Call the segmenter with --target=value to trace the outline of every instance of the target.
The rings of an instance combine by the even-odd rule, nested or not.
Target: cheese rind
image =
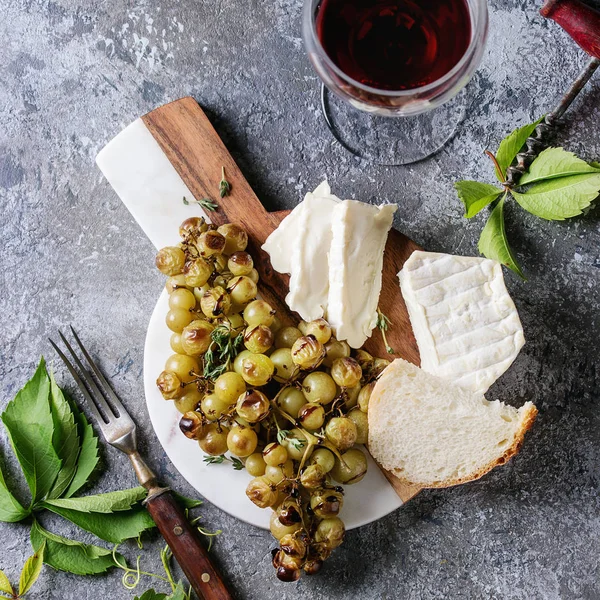
[[[328,300],[329,282],[328,255],[332,238],[332,212],[339,201],[328,194],[319,195],[314,193],[307,195],[303,203],[304,207],[297,218],[297,229],[290,234],[293,238],[291,257],[291,275],[289,283],[289,292],[286,298],[287,305],[307,322],[324,316]]]
[[[261,248],[269,254],[273,268],[278,272],[290,274],[292,269],[292,254],[296,240],[295,236],[298,230],[302,216],[307,208],[306,200],[310,198],[317,200],[340,202],[339,198],[332,194],[330,187],[327,181],[323,181],[314,191],[306,194],[304,201],[299,204],[292,210],[290,214],[283,219],[281,223],[269,236]]]
[[[398,276],[421,357],[421,366],[423,370],[454,382],[461,387],[483,394],[511,365],[525,342],[521,323],[515,306],[506,289],[500,263],[486,258],[456,256],[438,253],[415,251],[407,261]]]
[[[352,348],[360,348],[370,335],[377,322],[377,309],[382,282],[383,255],[388,233],[391,228],[396,205],[375,206],[352,200],[345,200],[336,205],[332,214],[332,239],[329,257],[329,288],[327,312],[327,318],[335,332],[337,339],[346,341]]]

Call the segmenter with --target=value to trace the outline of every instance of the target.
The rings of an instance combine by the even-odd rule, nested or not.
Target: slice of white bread
[[[402,359],[396,359],[381,375],[371,394],[368,411],[369,433],[368,447],[373,457],[382,466],[406,483],[426,488],[451,486],[480,478],[494,467],[505,463],[520,450],[525,432],[532,426],[538,411],[530,401],[517,409],[498,401],[488,402],[483,395],[471,392],[426,372]]]

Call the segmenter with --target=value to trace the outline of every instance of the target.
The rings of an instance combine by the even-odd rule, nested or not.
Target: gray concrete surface
[[[300,37],[300,0],[137,1],[0,0],[0,199],[2,207],[0,269],[0,407],[4,407],[31,373],[41,353],[53,358],[45,337],[71,322],[79,328],[133,410],[142,433],[143,449],[166,482],[192,495],[158,446],[143,406],[142,366],[145,329],[163,280],[153,267],[153,248],[93,164],[97,151],[127,123],[158,105],[190,93],[207,109],[256,191],[270,210],[292,206],[326,175],[338,193],[374,202],[398,201],[396,226],[428,249],[474,255],[484,216],[466,222],[451,185],[457,178],[493,179],[492,169],[482,149],[493,148],[510,129],[547,111],[585,63],[585,56],[557,26],[540,18],[534,1],[492,0],[489,39],[468,119],[454,140],[435,157],[406,168],[385,168],[359,162],[334,143],[319,118],[317,78],[308,63]],[[508,228],[513,247],[530,276],[526,284],[508,274],[507,281],[521,314],[528,342],[510,372],[494,387],[492,395],[517,404],[533,399],[541,413],[518,458],[476,483],[453,489],[424,492],[406,506],[378,522],[351,533],[320,576],[289,584],[276,582],[270,562],[271,537],[205,504],[202,513],[206,527],[224,529],[213,550],[240,599],[399,599],[403,598],[600,599],[599,403],[600,245],[599,209],[565,223],[543,222],[511,205],[508,210]],[[134,594],[121,587],[119,571],[100,577],[78,577],[45,569],[31,597],[64,599],[133,598]],[[589,159],[600,158],[600,79],[598,75],[570,112],[559,142]],[[29,549],[27,524],[0,524],[0,567],[15,581]],[[134,485],[134,477],[123,457],[111,449],[102,450],[105,471],[93,491]],[[20,482],[4,429],[0,429],[0,449],[10,485]],[[142,553],[145,569],[158,571],[160,541],[153,536]],[[93,539],[59,520],[43,519],[57,533]],[[63,369],[57,365],[59,381],[73,388]],[[133,544],[124,550],[131,559],[138,550]]]

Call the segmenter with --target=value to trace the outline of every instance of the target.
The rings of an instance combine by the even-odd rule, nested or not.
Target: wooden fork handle
[[[233,600],[221,576],[204,547],[198,531],[189,521],[172,492],[168,490],[153,494],[151,489],[146,502],[146,507],[198,597],[202,600]]]

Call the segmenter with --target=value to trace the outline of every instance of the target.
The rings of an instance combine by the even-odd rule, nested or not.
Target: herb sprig
[[[240,459],[236,457],[228,457],[222,454],[217,456],[205,456],[203,460],[205,462],[208,464],[221,464],[227,461],[231,461],[234,470],[242,470],[244,467],[244,465]]]
[[[199,200],[194,199],[193,201],[199,205],[203,208],[209,211],[215,211],[218,209],[218,205],[209,198],[202,198]],[[190,203],[184,195],[183,200],[183,205],[189,205]]]
[[[394,354],[395,352],[393,348],[388,344],[386,333],[392,324],[388,317],[384,314],[383,314],[379,308],[377,308],[377,316],[376,327],[381,331],[385,346],[386,346],[386,351],[390,354]]]
[[[520,179],[518,186],[512,188],[505,184],[507,170],[515,160],[527,140],[540,122],[541,118],[535,122],[515,130],[501,142],[496,155],[485,151],[494,164],[496,176],[502,187],[476,181],[463,180],[454,183],[458,196],[465,206],[465,218],[472,218],[487,206],[494,206],[481,233],[478,246],[480,254],[498,261],[525,279],[523,271],[510,247],[505,228],[504,211],[507,200],[511,197],[524,209],[535,216],[548,220],[562,220],[580,215],[597,197],[600,190],[600,163],[594,162],[588,163],[560,147],[550,147],[540,153]]]
[[[277,443],[282,444],[287,440],[294,449],[300,451],[306,444],[306,440],[302,439],[295,438],[290,430],[283,430],[279,429],[277,433]]]
[[[204,363],[203,376],[214,381],[217,377],[227,370],[237,354],[243,343],[243,332],[232,338],[232,331],[227,325],[219,325],[212,331],[211,336],[212,342],[211,346],[204,356]]]
[[[222,176],[221,180],[219,184],[219,189],[220,197],[222,198],[229,194],[231,189],[231,185],[227,179],[226,178],[225,173],[224,166],[222,166]]]

